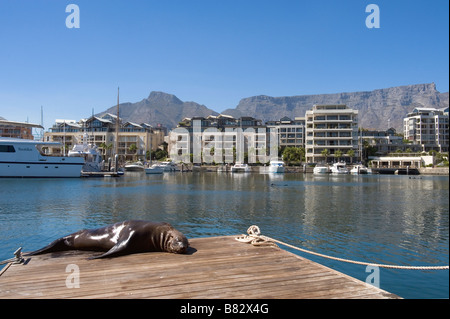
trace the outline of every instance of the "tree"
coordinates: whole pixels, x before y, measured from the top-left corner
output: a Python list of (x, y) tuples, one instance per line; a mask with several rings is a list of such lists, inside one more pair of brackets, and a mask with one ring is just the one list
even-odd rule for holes
[(137, 148), (136, 144), (131, 144), (129, 147), (130, 154), (131, 153), (135, 153), (137, 149)]
[(335, 153), (335, 157), (338, 158), (338, 162), (339, 161), (343, 154), (344, 153), (340, 150), (336, 150)]
[(369, 155), (370, 156), (375, 156), (377, 152), (377, 148), (371, 145), (370, 144), (367, 140), (363, 140), (363, 149), (362, 147), (363, 155), (363, 162), (367, 163)]
[(350, 158), (351, 163), (353, 162), (353, 158), (355, 155), (355, 151), (353, 150), (349, 150), (347, 153), (347, 154)]
[(322, 149), (321, 155), (325, 157), (325, 162), (327, 162), (327, 159), (330, 153), (328, 149), (324, 149), (323, 151)]
[(157, 160), (165, 159), (168, 155), (167, 151), (166, 150), (158, 149), (156, 151), (152, 151), (152, 157), (153, 157)]
[(136, 156), (136, 153), (138, 148), (137, 148), (136, 144), (131, 144), (128, 149), (128, 150), (131, 154), (135, 154), (133, 156), (133, 161)]
[(104, 151), (104, 155), (107, 157), (111, 156), (110, 155), (110, 152), (113, 147), (113, 143), (107, 144), (103, 142), (103, 143), (100, 144), (100, 149), (101, 147)]
[(303, 148), (293, 147), (286, 147), (283, 151), (282, 156), (283, 160), (287, 162), (288, 163), (295, 162), (299, 163), (303, 160), (304, 156), (304, 150)]

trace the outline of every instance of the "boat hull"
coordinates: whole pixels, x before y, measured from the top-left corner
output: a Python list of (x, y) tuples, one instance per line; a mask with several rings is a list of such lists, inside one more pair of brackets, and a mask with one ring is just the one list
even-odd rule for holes
[(145, 170), (146, 174), (163, 174), (164, 170), (162, 168), (156, 167), (158, 168), (146, 168)]
[(231, 167), (231, 172), (234, 173), (243, 173), (250, 172), (250, 169), (247, 164), (239, 163), (237, 163)]
[(144, 167), (132, 166), (125, 166), (125, 171), (134, 172), (143, 171), (144, 169)]
[(284, 173), (285, 171), (284, 167), (269, 167), (269, 173)]
[(349, 170), (347, 168), (345, 163), (334, 163), (331, 168), (331, 173), (334, 174), (349, 174)]
[(80, 162), (74, 162), (66, 163), (68, 162), (60, 163), (62, 162), (42, 163), (0, 163), (0, 177), (8, 178), (12, 178), (16, 177), (21, 178), (71, 178), (80, 177), (82, 168), (84, 164), (84, 160)]
[(46, 142), (9, 138), (0, 138), (0, 178), (5, 177), (33, 178), (80, 177), (82, 168), (85, 163), (85, 159), (81, 157), (72, 157), (47, 155), (43, 153), (42, 148), (47, 145), (60, 146), (60, 143)]
[(268, 172), (271, 173), (283, 173), (285, 172), (285, 168), (284, 163), (283, 161), (270, 161), (269, 168)]
[(313, 172), (315, 174), (328, 174), (329, 172), (330, 171), (326, 168), (323, 168), (319, 169), (314, 169)]
[(238, 168), (233, 169), (232, 167), (231, 172), (234, 173), (246, 173), (250, 171), (248, 169)]

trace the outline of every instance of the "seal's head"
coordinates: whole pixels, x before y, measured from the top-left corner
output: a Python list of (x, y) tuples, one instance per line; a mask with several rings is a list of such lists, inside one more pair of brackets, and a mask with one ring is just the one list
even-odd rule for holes
[(175, 230), (171, 230), (171, 235), (167, 243), (167, 244), (166, 248), (168, 252), (181, 254), (186, 253), (187, 249), (188, 249), (189, 245), (188, 239), (180, 232)]

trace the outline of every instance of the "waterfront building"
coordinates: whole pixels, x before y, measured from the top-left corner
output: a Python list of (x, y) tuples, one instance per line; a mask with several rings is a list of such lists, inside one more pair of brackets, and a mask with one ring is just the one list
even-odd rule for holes
[(294, 147), (303, 148), (305, 145), (305, 117), (297, 117), (293, 120), (288, 117), (284, 117), (277, 121), (267, 121), (266, 124), (267, 128), (273, 128), (277, 135), (278, 143), (280, 147)]
[(267, 127), (263, 125), (261, 120), (250, 117), (241, 117), (237, 119), (231, 116), (221, 114), (216, 116), (185, 118), (179, 123), (178, 127), (169, 133), (168, 144), (169, 153), (170, 157), (179, 161), (198, 163), (225, 163), (244, 162), (246, 155), (248, 163), (266, 162), (270, 144), (269, 144)]
[(414, 144), (421, 145), (423, 151), (427, 152), (433, 150), (440, 152), (448, 152), (449, 142), (449, 112), (448, 114), (449, 107), (443, 109), (427, 108), (416, 108), (404, 118), (403, 123), (404, 138)]
[(165, 128), (161, 127), (152, 127), (150, 124), (144, 123), (139, 124), (130, 122), (123, 123), (119, 117), (118, 147), (118, 151), (115, 150), (116, 132), (116, 124), (117, 116), (112, 114), (106, 114), (100, 117), (94, 116), (77, 122), (72, 120), (57, 120), (51, 129), (44, 134), (46, 141), (62, 143), (63, 147), (54, 147), (49, 150), (50, 154), (67, 154), (68, 150), (72, 149), (74, 145), (83, 143), (83, 139), (86, 138), (88, 143), (96, 145), (101, 152), (104, 158), (112, 157), (117, 153), (120, 161), (124, 161), (145, 160), (147, 152), (156, 150), (164, 141)]
[(0, 118), (0, 137), (6, 137), (24, 139), (28, 139), (33, 140), (34, 138), (33, 134), (32, 129), (39, 129), (43, 130), (43, 127), (41, 125), (28, 123), (24, 122), (18, 122), (10, 121)]
[(352, 162), (360, 159), (360, 154), (358, 138), (358, 111), (351, 109), (342, 103), (338, 105), (314, 105), (313, 108), (305, 113), (306, 136), (305, 139), (305, 155), (307, 163), (347, 161)]
[(375, 154), (379, 156), (386, 155), (391, 153), (400, 152), (404, 153), (409, 152), (420, 152), (421, 148), (417, 145), (409, 144), (405, 144), (403, 141), (403, 136), (397, 134), (395, 128), (391, 128), (385, 131), (371, 130), (362, 129), (360, 132), (360, 135), (362, 147), (366, 146), (370, 146), (377, 150)]
[(431, 165), (434, 165), (434, 156), (413, 154), (395, 154), (391, 156), (368, 156), (371, 164), (371, 168), (380, 169), (390, 169), (394, 168), (397, 169), (416, 168), (416, 169)]

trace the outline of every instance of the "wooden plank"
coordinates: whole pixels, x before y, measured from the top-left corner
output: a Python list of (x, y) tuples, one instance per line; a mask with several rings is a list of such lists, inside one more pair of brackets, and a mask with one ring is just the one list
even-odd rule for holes
[[(267, 246), (257, 247), (235, 241), (233, 236), (191, 239), (190, 254), (181, 255), (162, 253), (149, 253), (132, 255), (109, 259), (87, 260), (95, 253), (87, 252), (64, 252), (31, 257), (26, 265), (11, 265), (0, 278), (0, 298), (161, 298), (165, 299), (184, 298), (251, 298), (374, 298), (396, 298), (398, 297), (331, 269), (276, 247)], [(80, 272), (80, 288), (67, 288), (66, 279), (71, 273), (66, 272), (66, 267), (71, 264), (78, 265)]]

